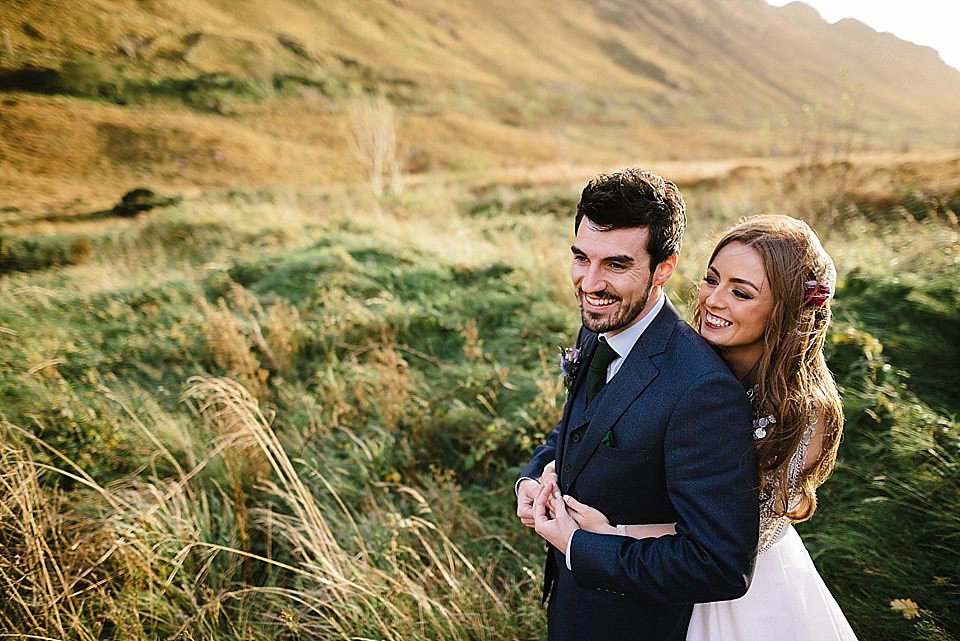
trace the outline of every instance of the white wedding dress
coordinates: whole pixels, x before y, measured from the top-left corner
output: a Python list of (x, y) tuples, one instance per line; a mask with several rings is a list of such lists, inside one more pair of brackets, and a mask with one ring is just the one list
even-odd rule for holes
[[(753, 578), (747, 594), (736, 600), (695, 604), (686, 637), (687, 641), (856, 641), (856, 636), (816, 569), (800, 537), (786, 517), (774, 515), (774, 497), (769, 497), (761, 503), (760, 539)], [(813, 424), (806, 431), (802, 443), (791, 459), (790, 486), (792, 493), (804, 464), (807, 446), (814, 435)], [(761, 418), (758, 433), (768, 424)]]

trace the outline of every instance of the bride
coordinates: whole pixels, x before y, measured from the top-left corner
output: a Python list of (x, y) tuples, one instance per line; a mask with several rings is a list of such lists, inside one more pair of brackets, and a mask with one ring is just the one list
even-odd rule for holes
[[(817, 506), (815, 491), (833, 469), (842, 428), (842, 409), (836, 386), (826, 365), (822, 350), (831, 316), (830, 305), (836, 278), (833, 263), (808, 225), (787, 216), (757, 216), (729, 229), (714, 249), (700, 288), (692, 323), (704, 339), (718, 350), (729, 367), (744, 385), (754, 408), (753, 434), (758, 461), (760, 494), (760, 537), (754, 574), (748, 593), (737, 600), (695, 604), (686, 639), (690, 641), (806, 641), (856, 640), (854, 633), (816, 569), (792, 523), (810, 519)], [(551, 498), (553, 514), (564, 511), (584, 530), (640, 538), (675, 534), (673, 524), (611, 524), (601, 512), (568, 496)], [(543, 478), (545, 490), (552, 478)], [(549, 465), (545, 477), (554, 474)]]

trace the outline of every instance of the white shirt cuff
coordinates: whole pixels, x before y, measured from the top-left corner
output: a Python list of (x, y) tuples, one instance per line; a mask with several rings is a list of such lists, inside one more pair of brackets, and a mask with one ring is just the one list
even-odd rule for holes
[(525, 477), (521, 477), (516, 481), (515, 486), (515, 495), (518, 496), (519, 491), (518, 493), (519, 484), (525, 480), (531, 480), (538, 483), (539, 486), (539, 482), (538, 480), (531, 477), (527, 477), (523, 476)]
[(574, 530), (569, 537), (566, 545), (565, 560), (567, 569), (572, 572), (571, 563), (571, 555), (570, 557), (572, 540), (577, 530)]

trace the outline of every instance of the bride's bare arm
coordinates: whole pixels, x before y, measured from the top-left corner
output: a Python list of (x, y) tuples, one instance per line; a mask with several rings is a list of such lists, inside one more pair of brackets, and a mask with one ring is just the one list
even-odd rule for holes
[(608, 519), (598, 510), (580, 502), (570, 496), (565, 496), (564, 501), (570, 514), (577, 523), (580, 528), (592, 532), (603, 534), (616, 534), (628, 536), (638, 539), (645, 538), (654, 538), (665, 535), (676, 533), (675, 523), (661, 524), (635, 524), (614, 526), (610, 524)]
[(666, 535), (671, 535), (676, 534), (675, 523), (668, 523), (664, 524), (635, 524), (622, 526), (624, 535), (638, 539), (645, 538), (654, 538)]

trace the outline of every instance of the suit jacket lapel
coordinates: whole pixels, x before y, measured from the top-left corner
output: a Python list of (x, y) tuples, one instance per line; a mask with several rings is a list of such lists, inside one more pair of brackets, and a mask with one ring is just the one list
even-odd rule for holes
[(679, 318), (668, 298), (664, 307), (636, 343), (617, 374), (602, 390), (594, 405), (587, 413), (590, 423), (580, 443), (577, 454), (573, 458), (569, 474), (565, 480), (566, 487), (570, 487), (595, 451), (603, 437), (613, 426), (626, 410), (660, 373), (650, 358), (663, 352)]

